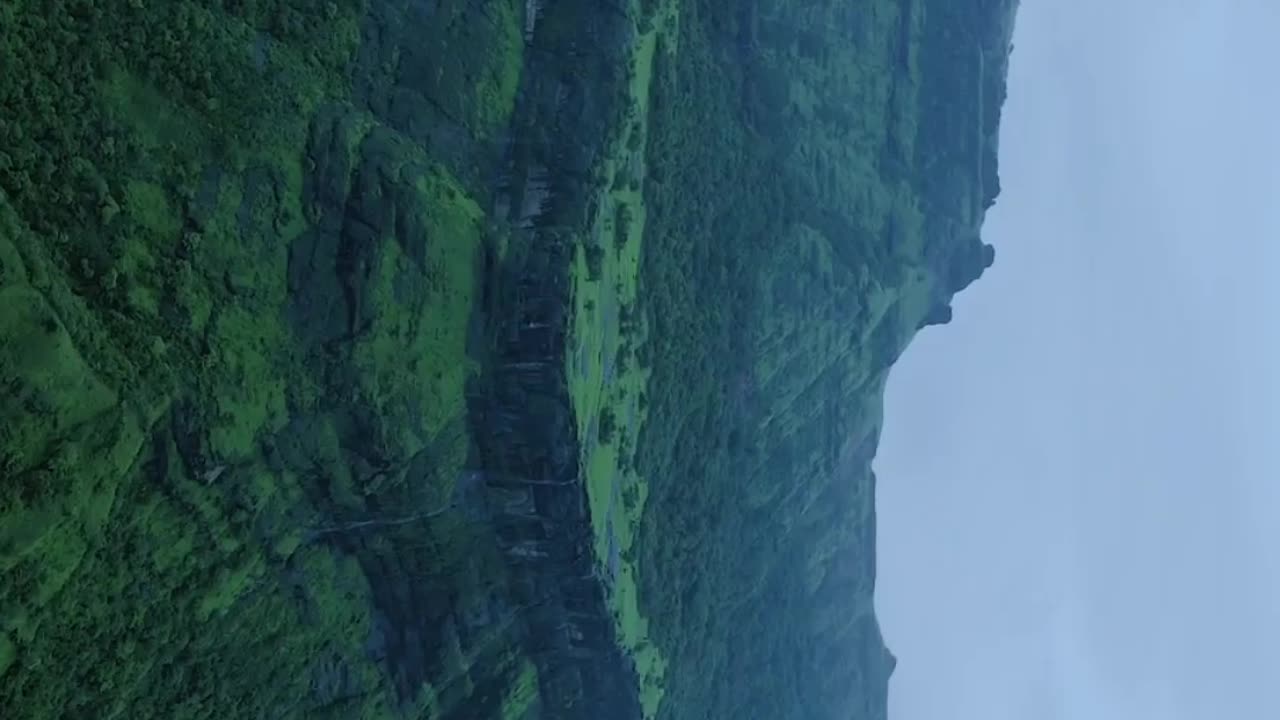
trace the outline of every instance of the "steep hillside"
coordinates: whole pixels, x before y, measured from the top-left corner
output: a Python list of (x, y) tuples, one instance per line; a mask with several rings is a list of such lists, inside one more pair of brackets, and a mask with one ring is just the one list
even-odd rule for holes
[(333, 718), (463, 720), (882, 717), (892, 664), (871, 610), (875, 535), (871, 470), (886, 372), (918, 328), (951, 319), (950, 300), (993, 261), (978, 235), (997, 190), (996, 139), (1015, 0), (744, 0), (129, 0), (16, 0), (0, 4), (0, 707), (5, 718)]
[[(595, 190), (589, 179), (612, 128), (635, 29), (624, 11), (568, 0), (543, 8), (514, 0), (424, 3), (408, 0), (188, 0), (118, 3), (53, 0), (0, 6), (0, 458), (0, 705), (6, 718), (563, 717), (600, 714), (565, 675), (596, 659), (564, 659), (587, 650), (618, 657), (591, 672), (624, 678), (612, 702), (622, 706), (634, 683), (609, 631), (579, 648), (555, 644), (578, 626), (559, 622), (565, 602), (555, 573), (583, 573), (571, 563), (535, 570), (501, 532), (480, 450), (493, 433), (480, 417), (489, 388), (490, 324), (505, 249), (525, 243), (497, 208), (516, 157), (531, 152), (552, 160), (565, 207), (584, 205)], [(567, 68), (582, 61), (601, 68), (572, 78)], [(530, 573), (544, 578), (533, 597), (522, 584)]]
[(662, 49), (655, 77), (643, 288), (651, 325), (644, 353), (652, 359), (648, 414), (638, 464), (650, 487), (641, 536), (641, 601), (669, 663), (661, 718), (877, 718), (885, 715), (887, 681), (896, 661), (884, 646), (872, 608), (875, 568), (874, 477), (870, 469), (879, 429), (886, 372), (918, 328), (951, 320), (950, 299), (990, 265), (994, 251), (978, 239), (983, 216), (998, 192), (995, 144), (1013, 16), (1013, 2), (949, 3), (940, 0), (795, 3), (773, 0), (682, 3), (678, 42)]

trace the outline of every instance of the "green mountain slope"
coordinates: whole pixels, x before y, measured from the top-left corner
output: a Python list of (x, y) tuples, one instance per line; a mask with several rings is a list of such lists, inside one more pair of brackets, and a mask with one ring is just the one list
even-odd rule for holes
[(993, 253), (978, 240), (983, 214), (996, 194), (995, 141), (1014, 9), (1011, 3), (857, 2), (791, 3), (763, 0), (741, 3), (683, 3), (678, 45), (666, 51), (656, 74), (644, 283), (651, 328), (645, 353), (651, 356), (650, 417), (640, 444), (640, 469), (651, 488), (642, 526), (642, 602), (670, 664), (661, 718), (883, 718), (887, 681), (896, 661), (885, 648), (871, 607), (874, 584), (874, 477), (870, 469), (880, 426), (882, 393), (888, 369), (920, 326), (950, 320), (949, 299), (989, 266)]
[(525, 48), (522, 3), (270, 2), (90, 2), (68, 1), (7, 3), (0, 11), (0, 254), (0, 336), (0, 476), (0, 703), (7, 717), (470, 717), (526, 714), (532, 675), (515, 608), (505, 605), (507, 569), (491, 532), (474, 522), (463, 484), (470, 445), (465, 390), (479, 370), (469, 351), (488, 235), (489, 185), (513, 115)]
[(994, 154), (1014, 0), (955, 5), (939, 0), (709, 1), (473, 0), (16, 0), (0, 5), (0, 701), (4, 718), (301, 718), (554, 719), (880, 717), (892, 662), (870, 608), (874, 574), (873, 456), (886, 371), (916, 330), (950, 318), (949, 300), (992, 261), (979, 227), (999, 188)]

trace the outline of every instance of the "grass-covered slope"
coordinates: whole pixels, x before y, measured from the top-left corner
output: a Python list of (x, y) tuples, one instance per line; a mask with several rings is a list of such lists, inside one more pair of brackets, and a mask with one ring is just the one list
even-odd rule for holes
[(894, 658), (885, 647), (872, 608), (875, 568), (874, 478), (870, 469), (880, 428), (882, 391), (889, 367), (919, 327), (950, 320), (950, 299), (991, 263), (991, 250), (978, 239), (983, 215), (996, 193), (995, 142), (1013, 12), (1013, 2), (950, 3), (939, 0), (796, 3), (784, 0), (725, 3), (681, 2), (677, 40), (659, 48), (651, 104), (642, 285), (648, 332), (638, 354), (649, 360), (648, 417), (639, 439), (638, 470), (649, 488), (640, 535), (640, 605), (667, 665), (659, 718), (883, 718)]
[(635, 355), (648, 333), (639, 281), (647, 210), (643, 189), (647, 172), (645, 148), (649, 137), (650, 101), (659, 44), (676, 40), (677, 0), (632, 5), (638, 33), (629, 62), (626, 118), (607, 150), (602, 167), (606, 187), (597, 192), (598, 209), (586, 242), (582, 243), (573, 260), (573, 330), (567, 368), (581, 445), (583, 475), (588, 494), (597, 556), (621, 643), (634, 660), (645, 715), (652, 718), (661, 702), (666, 661), (650, 636), (650, 619), (641, 612), (638, 593), (638, 534), (649, 487), (633, 462), (637, 439), (647, 418), (647, 387), (651, 371)]

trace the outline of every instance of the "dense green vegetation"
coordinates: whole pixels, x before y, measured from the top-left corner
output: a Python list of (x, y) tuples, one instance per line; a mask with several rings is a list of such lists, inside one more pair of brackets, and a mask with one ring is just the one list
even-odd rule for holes
[(0, 703), (6, 718), (529, 717), (540, 714), (539, 666), (530, 661), (524, 624), (508, 590), (509, 568), (464, 469), (474, 466), (467, 388), (478, 381), (484, 353), (472, 347), (485, 256), (494, 242), (490, 189), (514, 114), (525, 49), (524, 4), (509, 0), (423, 4), (401, 0), (228, 0), (110, 3), (49, 0), (3, 4), (0, 19), (0, 385)]
[(578, 0), (13, 0), (0, 6), (0, 702), (3, 718), (557, 718), (880, 718), (892, 664), (870, 607), (875, 567), (871, 469), (887, 368), (920, 326), (950, 320), (950, 299), (992, 262), (978, 231), (998, 188), (995, 148), (1014, 0), (954, 4), (938, 0), (639, 0), (612, 4)]
[(776, 0), (731, 3), (682, 2), (677, 45), (661, 49), (655, 73), (645, 195), (649, 208), (642, 279), (649, 331), (641, 353), (652, 360), (648, 415), (639, 446), (639, 468), (650, 488), (640, 536), (641, 602), (669, 664), (660, 718), (883, 718), (887, 681), (896, 661), (884, 646), (872, 609), (875, 530), (871, 462), (879, 430), (881, 397), (887, 368), (920, 326), (949, 316), (950, 296), (980, 274), (991, 255), (977, 239), (983, 212), (996, 192), (994, 132), (1003, 95), (1004, 67), (1013, 9), (1008, 2), (969, 3), (870, 1), (797, 4)]

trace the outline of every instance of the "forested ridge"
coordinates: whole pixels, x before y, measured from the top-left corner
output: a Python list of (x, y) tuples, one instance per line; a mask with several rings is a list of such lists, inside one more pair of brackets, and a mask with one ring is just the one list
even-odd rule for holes
[(643, 430), (638, 461), (651, 490), (642, 525), (642, 607), (658, 622), (658, 641), (671, 660), (660, 718), (884, 718), (888, 679), (896, 661), (885, 646), (871, 606), (875, 574), (874, 476), (870, 468), (879, 432), (884, 381), (891, 364), (920, 326), (951, 320), (950, 298), (989, 266), (994, 252), (978, 239), (982, 218), (998, 192), (995, 143), (1014, 9), (1012, 2), (824, 2), (799, 5), (775, 0), (682, 3), (678, 41), (656, 67), (647, 198), (651, 207), (642, 280), (652, 328), (646, 349), (655, 370), (648, 390), (652, 421)]
[(0, 5), (0, 707), (5, 718), (567, 718), (882, 718), (892, 658), (874, 620), (874, 455), (885, 374), (917, 329), (951, 320), (950, 299), (993, 262), (979, 228), (998, 191), (996, 141), (1015, 0), (746, 0), (128, 0), (16, 0)]

